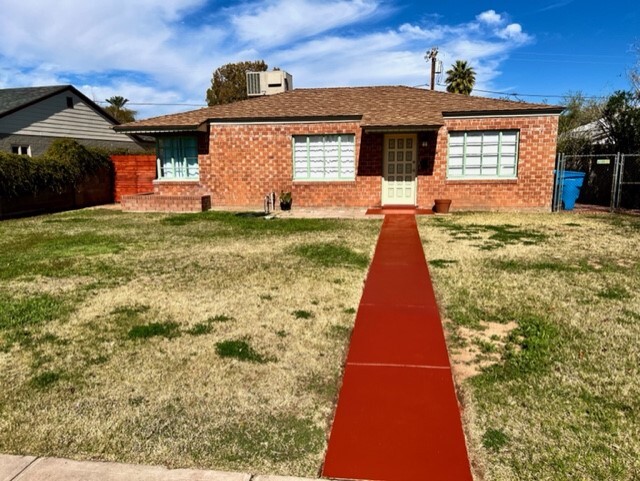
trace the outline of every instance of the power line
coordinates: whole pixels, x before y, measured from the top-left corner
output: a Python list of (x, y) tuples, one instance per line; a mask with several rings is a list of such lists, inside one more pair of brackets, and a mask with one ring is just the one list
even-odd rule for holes
[[(565, 98), (569, 95), (549, 94), (530, 94), (515, 92), (510, 92), (486, 90), (474, 88), (473, 91), (476, 92), (488, 93), (492, 94), (509, 96), (518, 97), (529, 97), (552, 98)], [(605, 99), (609, 96), (595, 96), (581, 95), (582, 98), (589, 99)], [(414, 85), (415, 88), (428, 86), (430, 84), (420, 84), (418, 85)], [(436, 85), (443, 86), (447, 85), (443, 83), (439, 83)]]
[[(512, 96), (530, 97), (553, 98), (566, 98), (568, 95), (548, 94), (529, 94), (514, 92), (502, 92), (487, 90), (478, 89), (474, 89), (474, 91), (503, 95)], [(586, 99), (603, 99), (608, 97), (606, 96), (589, 96), (583, 95), (582, 97)]]
[[(550, 98), (566, 98), (568, 95), (550, 94), (531, 94), (516, 92), (510, 92), (486, 90), (474, 88), (472, 91), (513, 97), (527, 97)], [(208, 106), (204, 104), (180, 103), (165, 103), (143, 102), (127, 102), (127, 105), (136, 106), (173, 106), (196, 107), (203, 108)], [(581, 95), (582, 98), (589, 99), (605, 99), (609, 97), (605, 96), (597, 96)], [(416, 88), (423, 87), (428, 87), (430, 84), (419, 84), (412, 87)], [(109, 104), (109, 102), (103, 101), (95, 100), (93, 101), (99, 104)], [(437, 86), (446, 86), (446, 84), (437, 82)]]

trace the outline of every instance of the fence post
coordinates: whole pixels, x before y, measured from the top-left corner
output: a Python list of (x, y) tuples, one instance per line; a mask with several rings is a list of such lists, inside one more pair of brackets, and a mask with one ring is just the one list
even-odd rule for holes
[(621, 192), (624, 179), (625, 156), (625, 154), (620, 154), (620, 165), (618, 173), (618, 189), (616, 199), (616, 206), (615, 204), (616, 209), (620, 209), (621, 197)]
[(614, 168), (612, 178), (611, 196), (610, 205), (610, 212), (614, 212), (616, 208), (616, 200), (619, 188), (618, 180), (619, 166), (619, 152), (615, 154), (614, 161)]
[(556, 171), (554, 189), (553, 199), (552, 204), (552, 211), (557, 212), (561, 210), (562, 204), (563, 181), (564, 175), (565, 162), (565, 158), (564, 153), (560, 153), (557, 155), (556, 166)]

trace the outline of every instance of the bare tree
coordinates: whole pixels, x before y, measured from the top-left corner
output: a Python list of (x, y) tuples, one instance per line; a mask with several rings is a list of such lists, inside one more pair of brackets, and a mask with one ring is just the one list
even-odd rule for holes
[(632, 87), (636, 95), (640, 98), (640, 40), (634, 46), (636, 53), (636, 62), (633, 68), (629, 72), (629, 76)]

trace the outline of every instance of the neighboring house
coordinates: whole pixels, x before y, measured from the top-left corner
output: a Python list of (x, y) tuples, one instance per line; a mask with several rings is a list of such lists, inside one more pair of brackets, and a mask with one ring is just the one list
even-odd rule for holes
[(492, 209), (549, 210), (551, 206), (558, 117), (562, 107), (484, 98), (398, 86), (376, 87), (299, 89), (184, 113), (158, 117), (115, 127), (116, 131), (132, 134), (154, 135), (157, 139), (158, 177), (154, 184), (154, 195), (123, 198), (123, 207), (134, 210), (199, 210), (209, 204), (224, 206), (259, 206), (267, 192), (292, 191), (294, 206), (379, 206), (404, 205), (431, 207), (437, 198), (451, 199), (454, 209)]
[(112, 149), (125, 149), (136, 152), (141, 151), (144, 144), (136, 137), (116, 132), (111, 128), (119, 123), (100, 107), (71, 85), (57, 86), (0, 89), (0, 151), (4, 151), (33, 156), (42, 155), (54, 139), (61, 138), (72, 138), (86, 146), (102, 147)]
[(562, 135), (575, 138), (583, 138), (593, 145), (603, 145), (607, 143), (609, 139), (608, 137), (607, 130), (608, 125), (606, 121), (601, 118), (570, 130)]

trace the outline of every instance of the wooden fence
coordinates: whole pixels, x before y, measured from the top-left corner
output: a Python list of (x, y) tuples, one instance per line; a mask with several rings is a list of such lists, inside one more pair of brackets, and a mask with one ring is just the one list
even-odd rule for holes
[(114, 168), (114, 184), (113, 197), (115, 202), (120, 202), (123, 195), (146, 193), (153, 192), (153, 181), (156, 177), (156, 157), (153, 155), (113, 155), (111, 158)]

